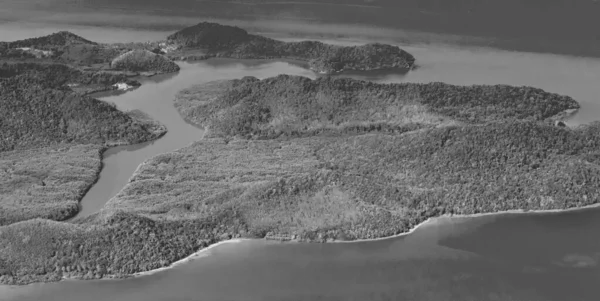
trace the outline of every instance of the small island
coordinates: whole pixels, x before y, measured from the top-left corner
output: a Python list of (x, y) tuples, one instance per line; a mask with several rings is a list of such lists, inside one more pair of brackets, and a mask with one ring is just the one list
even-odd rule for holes
[[(186, 120), (209, 131), (206, 138), (177, 151), (157, 156), (143, 163), (131, 178), (129, 184), (98, 213), (72, 223), (59, 222), (60, 218), (41, 219), (32, 214), (20, 222), (6, 222), (0, 233), (0, 279), (1, 284), (20, 284), (69, 278), (84, 279), (119, 278), (167, 266), (219, 241), (240, 237), (322, 242), (380, 238), (403, 233), (430, 218), (444, 215), (473, 214), (511, 210), (566, 209), (588, 206), (597, 203), (600, 184), (599, 154), (600, 136), (599, 123), (573, 128), (554, 125), (558, 117), (580, 106), (571, 98), (534, 88), (500, 85), (458, 86), (441, 83), (419, 84), (380, 84), (344, 78), (323, 77), (316, 80), (297, 76), (282, 75), (261, 80), (253, 77), (202, 84), (180, 91), (174, 104)], [(20, 179), (9, 182), (21, 191), (33, 191), (60, 181), (40, 183), (57, 176), (46, 176), (41, 168), (19, 167), (19, 152), (2, 152), (3, 171), (3, 175), (19, 175)], [(74, 153), (81, 160), (98, 157), (84, 145), (60, 150)], [(101, 143), (112, 136), (90, 136), (90, 143)], [(90, 178), (97, 165), (91, 164), (85, 174)], [(60, 208), (54, 202), (44, 202), (45, 208)], [(7, 211), (12, 221), (21, 219), (16, 213)], [(50, 137), (69, 137), (57, 132)], [(113, 116), (125, 116), (114, 110)]]
[(360, 46), (345, 46), (331, 45), (316, 41), (284, 42), (249, 33), (239, 27), (207, 22), (203, 22), (181, 30), (167, 37), (167, 41), (162, 44), (161, 51), (174, 59), (186, 60), (193, 59), (205, 59), (213, 57), (221, 57), (241, 59), (288, 59), (308, 62), (310, 69), (318, 73), (326, 74), (337, 73), (344, 71), (364, 71), (386, 69), (409, 70), (414, 67), (415, 59), (412, 55), (396, 46), (377, 43), (373, 43)]

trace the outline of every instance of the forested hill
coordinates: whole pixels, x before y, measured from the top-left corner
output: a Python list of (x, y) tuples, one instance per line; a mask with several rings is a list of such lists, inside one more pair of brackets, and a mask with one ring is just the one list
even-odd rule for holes
[(151, 140), (157, 137), (158, 133), (133, 119), (112, 105), (86, 96), (82, 96), (67, 89), (61, 89), (49, 88), (46, 83), (41, 82), (28, 74), (24, 74), (0, 80), (0, 111), (4, 113), (1, 119), (0, 146), (0, 151), (46, 146), (59, 143), (128, 144)]
[(346, 78), (324, 77), (314, 80), (298, 76), (280, 75), (276, 77), (259, 80), (253, 77), (248, 77), (238, 80), (213, 82), (199, 85), (181, 92), (176, 99), (176, 105), (184, 117), (197, 125), (209, 128), (212, 135), (269, 138), (284, 136), (305, 136), (314, 133), (337, 131), (404, 131), (426, 126), (434, 126), (447, 122), (474, 124), (514, 120), (547, 121), (563, 111), (580, 108), (578, 103), (570, 97), (546, 92), (540, 89), (529, 87), (516, 87), (504, 85), (458, 86), (441, 83), (417, 84), (413, 83), (391, 84), (378, 84)]
[(114, 105), (82, 95), (72, 89), (100, 89), (117, 81), (126, 80), (125, 76), (99, 72), (86, 72), (58, 64), (0, 64), (0, 150), (0, 226), (35, 218), (43, 218), (62, 221), (77, 213), (79, 200), (97, 179), (101, 166), (102, 149), (109, 145), (138, 143), (155, 139), (167, 132), (165, 127), (143, 116), (117, 110)]
[(257, 35), (250, 34), (245, 30), (238, 27), (207, 22), (203, 22), (183, 29), (167, 37), (169, 42), (189, 50), (171, 54), (172, 57), (184, 56), (191, 49), (198, 49), (207, 57), (215, 56), (237, 58), (283, 58), (303, 60), (308, 61), (311, 69), (323, 73), (330, 73), (348, 70), (366, 70), (396, 68), (408, 70), (413, 67), (415, 59), (412, 55), (396, 46), (377, 43), (373, 43), (360, 46), (347, 46), (331, 45), (316, 41), (290, 42), (284, 42)]

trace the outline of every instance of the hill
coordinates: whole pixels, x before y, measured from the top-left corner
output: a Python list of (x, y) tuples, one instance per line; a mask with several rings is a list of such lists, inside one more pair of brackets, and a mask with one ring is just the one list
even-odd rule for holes
[(180, 67), (175, 63), (166, 57), (162, 55), (151, 52), (147, 50), (137, 49), (125, 53), (115, 58), (111, 63), (111, 68), (136, 72), (145, 72), (168, 73), (180, 71)]
[(88, 40), (84, 38), (67, 31), (61, 31), (49, 35), (10, 42), (8, 43), (10, 48), (34, 48), (44, 50), (54, 50), (57, 48), (75, 44), (80, 44), (97, 45), (97, 43)]
[(307, 61), (313, 70), (320, 73), (333, 73), (348, 70), (396, 69), (407, 70), (413, 68), (415, 57), (396, 46), (375, 43), (358, 46), (345, 46), (331, 45), (315, 41), (293, 42), (287, 43), (257, 35), (253, 35), (238, 27), (207, 22), (203, 22), (181, 30), (167, 37), (169, 43), (176, 45), (181, 49), (168, 54), (174, 58), (199, 57), (203, 58), (214, 57), (224, 57), (244, 59), (263, 59), (280, 58), (302, 60)]
[(115, 79), (110, 75), (88, 74), (66, 66), (51, 64), (14, 64), (0, 68), (0, 111), (4, 113), (0, 119), (0, 189), (0, 226), (37, 217), (59, 220), (67, 219), (77, 213), (79, 200), (97, 179), (101, 166), (101, 155), (106, 146), (138, 143), (156, 139), (166, 132), (165, 127), (136, 113), (121, 112), (113, 105), (74, 92), (67, 84), (75, 82), (109, 84)]
[(512, 120), (548, 121), (561, 112), (580, 108), (574, 99), (530, 87), (516, 87), (504, 85), (486, 86), (457, 86), (441, 83), (419, 84), (408, 83), (400, 84), (378, 84), (346, 78), (323, 77), (315, 80), (298, 76), (281, 75), (276, 77), (260, 80), (251, 76), (239, 80), (211, 82), (183, 90), (176, 98), (175, 105), (185, 119), (199, 126), (209, 129), (209, 135), (222, 137), (235, 136), (258, 139), (270, 139), (282, 136), (287, 137), (309, 136), (313, 134), (376, 131), (401, 132), (410, 129), (456, 123), (473, 124)]

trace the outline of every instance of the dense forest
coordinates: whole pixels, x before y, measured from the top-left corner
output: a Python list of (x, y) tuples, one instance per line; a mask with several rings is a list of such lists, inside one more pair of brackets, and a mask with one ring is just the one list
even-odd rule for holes
[[(0, 249), (0, 282), (21, 284), (39, 281), (55, 281), (67, 277), (86, 279), (120, 277), (165, 266), (217, 241), (238, 237), (312, 241), (348, 240), (383, 237), (405, 232), (428, 218), (446, 214), (467, 214), (516, 209), (564, 209), (594, 204), (599, 200), (600, 176), (599, 170), (600, 123), (573, 129), (556, 126), (550, 121), (562, 112), (580, 107), (573, 99), (530, 87), (492, 86), (454, 86), (441, 83), (423, 84), (377, 84), (349, 79), (325, 77), (316, 80), (295, 76), (283, 75), (262, 80), (251, 77), (230, 81), (219, 81), (193, 87), (178, 94), (175, 105), (189, 122), (210, 128), (212, 136), (180, 150), (154, 157), (140, 166), (126, 187), (97, 214), (70, 224), (38, 219), (13, 223), (1, 228), (0, 238), (8, 247)], [(35, 182), (37, 178), (32, 175), (19, 181)]]
[(319, 132), (363, 132), (371, 130), (400, 131), (408, 125), (417, 128), (452, 123), (480, 123), (509, 120), (545, 121), (566, 110), (579, 108), (577, 102), (569, 97), (551, 93), (533, 87), (516, 87), (504, 85), (486, 86), (458, 86), (441, 83), (419, 84), (410, 83), (396, 84), (378, 84), (346, 78), (324, 77), (314, 80), (297, 76), (280, 75), (276, 77), (261, 80), (251, 77), (229, 81), (221, 81), (198, 85), (180, 92), (176, 98), (176, 106), (186, 120), (211, 130), (209, 135), (222, 137), (235, 136), (257, 139), (304, 136)]
[(141, 49), (136, 49), (123, 54), (115, 58), (111, 63), (111, 67), (118, 70), (124, 70), (136, 72), (149, 72), (168, 73), (180, 71), (180, 67), (174, 62), (162, 55), (154, 53), (150, 51)]
[[(408, 70), (413, 67), (415, 59), (412, 55), (396, 46), (375, 43), (358, 46), (345, 46), (331, 45), (315, 41), (291, 42), (284, 42), (257, 35), (253, 35), (238, 27), (207, 22), (203, 22), (181, 30), (167, 37), (167, 41), (184, 49), (168, 54), (173, 58), (185, 58), (186, 56), (206, 58), (213, 56), (246, 59), (282, 58), (303, 60), (308, 61), (310, 66), (314, 71), (324, 73), (332, 73), (347, 70), (366, 70), (395, 68)], [(198, 49), (200, 54), (189, 49)]]
[(88, 94), (94, 92), (115, 89), (114, 85), (118, 83), (126, 83), (132, 86), (140, 86), (139, 82), (130, 79), (128, 74), (105, 71), (86, 71), (63, 64), (54, 63), (16, 62), (4, 62), (0, 67), (0, 79), (22, 75), (23, 80), (35, 81), (39, 85), (50, 88), (58, 88), (63, 89), (70, 88), (84, 94)]
[(0, 42), (0, 62), (24, 62), (36, 64), (45, 63), (55, 63), (64, 64), (74, 67), (93, 68), (103, 70), (114, 68), (114, 69), (139, 72), (169, 73), (178, 71), (179, 67), (169, 59), (149, 51), (159, 51), (158, 42), (101, 44), (91, 41), (69, 32), (62, 31), (51, 35), (10, 42)]
[(114, 105), (82, 95), (93, 90), (105, 89), (117, 82), (130, 82), (125, 75), (106, 72), (84, 71), (60, 64), (48, 63), (5, 63), (0, 66), (0, 147), (0, 226), (34, 218), (45, 218), (55, 220), (65, 220), (78, 212), (78, 202), (97, 179), (101, 166), (101, 155), (106, 146), (137, 143), (156, 139), (167, 131), (164, 126), (136, 112), (127, 113), (117, 110)]
[(123, 144), (136, 143), (156, 138), (155, 129), (146, 128), (145, 124), (139, 123), (126, 114), (120, 111), (113, 105), (63, 89), (51, 89), (26, 75), (20, 75), (0, 82), (0, 111), (7, 112), (2, 119), (2, 131), (0, 135), (0, 151), (50, 145), (56, 143), (68, 143)]

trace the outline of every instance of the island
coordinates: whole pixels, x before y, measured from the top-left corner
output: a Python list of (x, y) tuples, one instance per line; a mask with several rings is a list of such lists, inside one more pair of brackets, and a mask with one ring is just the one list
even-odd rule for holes
[(221, 57), (241, 59), (288, 59), (308, 62), (310, 69), (318, 73), (328, 74), (346, 71), (363, 71), (387, 69), (394, 69), (400, 71), (407, 71), (413, 68), (415, 59), (412, 55), (396, 46), (374, 43), (358, 46), (347, 46), (331, 45), (316, 41), (286, 42), (248, 33), (247, 31), (235, 26), (231, 26), (208, 22), (203, 22), (181, 30), (167, 37), (166, 41), (161, 44), (160, 51), (173, 59), (185, 60), (204, 59), (215, 57)]
[[(177, 108), (190, 123), (208, 130), (207, 137), (182, 149), (151, 158), (138, 167), (127, 186), (98, 213), (70, 223), (41, 217), (8, 223), (0, 229), (0, 284), (20, 284), (69, 278), (84, 279), (119, 278), (168, 266), (212, 244), (233, 238), (262, 238), (314, 242), (326, 242), (381, 238), (403, 233), (430, 218), (445, 215), (463, 215), (514, 210), (541, 210), (578, 208), (594, 204), (599, 200), (600, 176), (600, 122), (574, 128), (556, 125), (561, 115), (580, 107), (574, 99), (534, 88), (499, 85), (458, 86), (441, 83), (378, 84), (345, 78), (325, 77), (314, 80), (297, 76), (281, 75), (260, 80), (253, 77), (200, 84), (181, 91), (174, 102)], [(22, 193), (39, 186), (45, 169), (29, 167), (20, 169), (19, 152), (1, 152), (3, 177), (10, 173), (21, 178), (11, 182)], [(110, 140), (108, 133), (100, 136), (84, 135), (71, 141), (98, 143)], [(67, 151), (77, 154), (88, 154), (84, 145)], [(72, 136), (52, 132), (55, 141)], [(77, 155), (81, 161), (95, 155)], [(111, 116), (126, 116), (115, 110)], [(16, 212), (7, 215), (15, 220)], [(43, 203), (51, 209), (54, 203)]]

